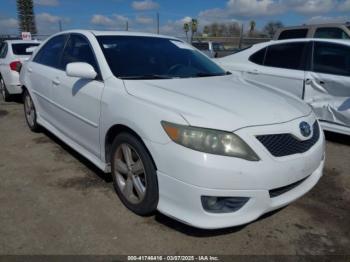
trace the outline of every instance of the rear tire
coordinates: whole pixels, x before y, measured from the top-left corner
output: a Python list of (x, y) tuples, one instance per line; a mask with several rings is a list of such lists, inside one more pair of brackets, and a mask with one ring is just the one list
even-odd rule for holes
[(2, 77), (0, 77), (0, 90), (1, 96), (2, 96), (4, 101), (7, 102), (11, 101), (10, 100), (10, 96), (11, 97), (7, 89), (4, 81)]
[(128, 133), (122, 133), (117, 135), (112, 146), (111, 163), (113, 182), (116, 192), (124, 205), (133, 212), (139, 215), (144, 216), (152, 214), (157, 208), (159, 196), (157, 176), (155, 166), (149, 153), (141, 141), (134, 136)]
[(32, 132), (38, 132), (40, 131), (40, 127), (38, 123), (37, 122), (37, 116), (35, 106), (29, 93), (25, 88), (23, 94), (24, 112), (26, 121), (28, 126)]

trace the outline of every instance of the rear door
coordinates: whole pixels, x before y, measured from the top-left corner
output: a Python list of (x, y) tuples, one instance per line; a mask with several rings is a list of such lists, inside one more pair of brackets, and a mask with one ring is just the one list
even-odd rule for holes
[(277, 88), (293, 94), (302, 99), (303, 93), (305, 72), (308, 42), (301, 42), (295, 42), (271, 45), (253, 54), (249, 59), (252, 62), (256, 65), (252, 66), (243, 73), (246, 79), (253, 82), (258, 85), (262, 85)]
[(350, 127), (350, 46), (335, 43), (316, 41), (313, 48), (313, 57), (311, 65), (311, 70), (306, 73), (305, 97), (304, 98), (313, 108), (318, 118), (323, 121), (347, 127)]
[[(84, 35), (78, 34), (71, 34), (64, 50), (60, 66), (60, 71), (56, 72), (54, 80), (52, 95), (52, 99), (57, 108), (54, 116), (61, 132), (91, 153), (98, 157), (100, 156), (99, 132), (100, 104), (102, 94), (104, 86), (97, 61), (93, 50), (88, 39)], [(67, 64), (74, 62), (85, 62), (93, 66), (98, 75), (95, 80), (83, 79), (67, 76), (65, 71)]]

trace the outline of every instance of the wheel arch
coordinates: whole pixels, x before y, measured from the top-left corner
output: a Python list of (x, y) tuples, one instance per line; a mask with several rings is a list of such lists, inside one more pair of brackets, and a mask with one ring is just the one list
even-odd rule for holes
[(152, 161), (157, 171), (157, 166), (153, 158), (153, 157), (140, 135), (131, 128), (125, 125), (121, 124), (115, 124), (109, 128), (105, 136), (104, 145), (105, 159), (106, 163), (110, 163), (111, 161), (111, 151), (113, 142), (115, 138), (118, 134), (124, 133), (128, 133), (132, 135), (138, 139), (144, 146), (146, 150), (149, 154)]

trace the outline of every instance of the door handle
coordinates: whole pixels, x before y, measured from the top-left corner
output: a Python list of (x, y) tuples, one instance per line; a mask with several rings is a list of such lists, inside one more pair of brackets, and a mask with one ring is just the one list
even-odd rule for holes
[(54, 79), (52, 82), (53, 84), (57, 86), (58, 85), (60, 85), (60, 83), (59, 79)]
[(259, 71), (257, 70), (250, 70), (246, 72), (249, 74), (256, 75), (260, 74), (259, 73)]
[(310, 79), (306, 79), (305, 82), (305, 84), (310, 85), (312, 82), (312, 80)]

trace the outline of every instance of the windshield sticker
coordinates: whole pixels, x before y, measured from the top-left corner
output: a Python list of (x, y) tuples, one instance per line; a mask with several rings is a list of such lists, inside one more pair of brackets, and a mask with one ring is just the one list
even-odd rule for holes
[(191, 45), (183, 43), (184, 42), (170, 40), (170, 42), (178, 47), (178, 48), (191, 50), (195, 50)]

